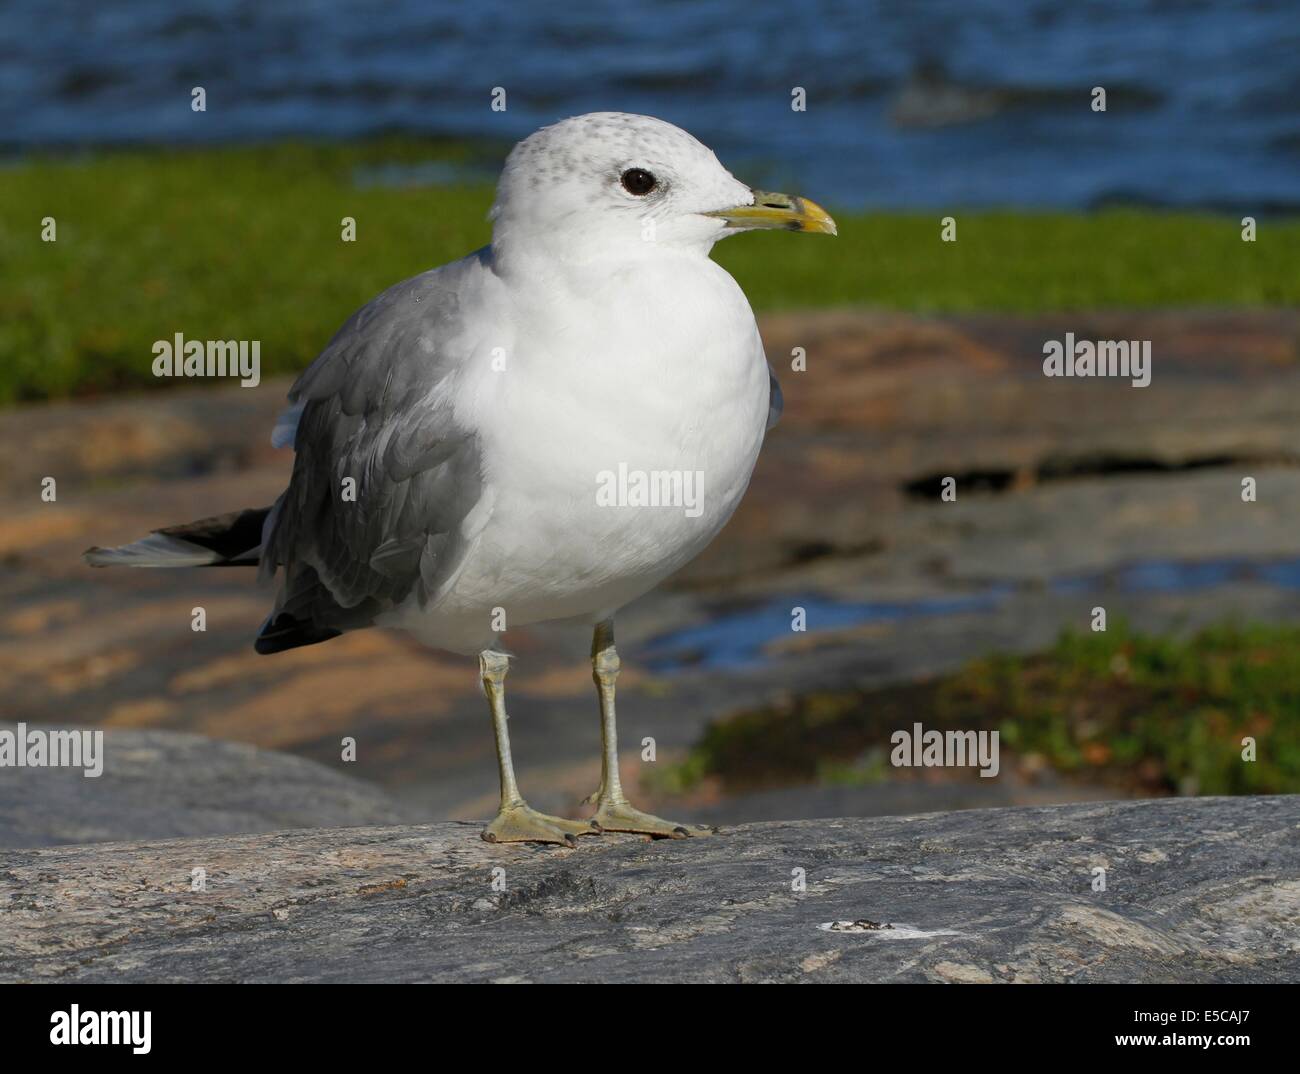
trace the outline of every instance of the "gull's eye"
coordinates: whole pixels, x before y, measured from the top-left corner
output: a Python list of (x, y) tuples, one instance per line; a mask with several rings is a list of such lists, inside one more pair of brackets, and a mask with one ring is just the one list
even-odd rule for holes
[(643, 196), (651, 192), (657, 186), (657, 180), (653, 174), (643, 169), (637, 168), (632, 168), (625, 171), (621, 177), (622, 186), (630, 193), (637, 196)]

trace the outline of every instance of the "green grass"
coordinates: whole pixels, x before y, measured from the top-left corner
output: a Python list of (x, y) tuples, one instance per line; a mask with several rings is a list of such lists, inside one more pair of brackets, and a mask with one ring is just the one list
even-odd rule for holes
[[(1259, 794), (1300, 792), (1300, 627), (1222, 625), (1183, 639), (1138, 635), (1113, 625), (1106, 634), (1064, 634), (1050, 651), (1029, 657), (999, 655), (974, 661), (952, 675), (930, 682), (869, 691), (835, 691), (805, 695), (774, 707), (744, 712), (712, 725), (683, 761), (662, 771), (655, 782), (661, 792), (681, 792), (711, 777), (731, 792), (805, 783), (879, 782), (897, 773), (887, 765), (891, 733), (919, 721), (926, 729), (1000, 731), (1004, 767), (1017, 762), (1029, 770), (1044, 765), (1067, 776), (1144, 793)], [(1243, 761), (1243, 738), (1255, 738), (1257, 759)]]
[[(462, 255), (488, 242), (491, 191), (486, 183), (438, 188), (357, 187), (358, 169), (387, 162), (472, 161), (495, 169), (501, 148), (387, 139), (344, 145), (279, 144), (227, 149), (122, 152), (69, 160), (29, 160), (0, 167), (0, 403), (161, 385), (151, 374), (151, 343), (179, 331), (194, 339), (260, 339), (264, 373), (297, 370), (310, 361), (346, 316), (388, 284)], [(1263, 222), (1258, 243), (1241, 243), (1237, 221), (1224, 217), (1118, 211), (1095, 214), (958, 213), (958, 243), (940, 243), (938, 215), (839, 214), (839, 239), (771, 233), (738, 237), (716, 248), (717, 259), (737, 276), (757, 309), (860, 305), (916, 311), (1032, 311), (1167, 306), (1259, 306), (1300, 303), (1300, 221)], [(58, 242), (40, 242), (40, 220), (49, 215), (57, 220)], [(357, 218), (358, 241), (340, 242), (342, 217)]]

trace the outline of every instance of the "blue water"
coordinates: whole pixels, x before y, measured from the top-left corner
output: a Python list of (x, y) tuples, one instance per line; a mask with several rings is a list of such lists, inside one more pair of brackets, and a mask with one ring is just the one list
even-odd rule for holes
[[(546, 122), (587, 110), (614, 109), (654, 113), (692, 129), (749, 181), (795, 188), (835, 205), (946, 208), (962, 205), (1089, 206), (1118, 200), (1261, 211), (1300, 206), (1300, 11), (1295, 0), (1205, 3), (1192, 0), (844, 0), (615, 3), (594, 5), (331, 0), (141, 0), (117, 5), (59, 0), (12, 0), (0, 6), (0, 147), (10, 150), (111, 142), (180, 143), (260, 139), (295, 134), (341, 138), (387, 130), (515, 139)], [(1109, 87), (1109, 112), (1094, 114), (1087, 105), (1093, 85)], [(199, 84), (208, 90), (208, 112), (191, 112), (189, 90)], [(493, 86), (507, 88), (507, 111), (489, 110)], [(808, 111), (790, 111), (793, 86), (807, 89)]]
[[(804, 607), (809, 634), (927, 616), (971, 613), (993, 609), (1017, 592), (1016, 586), (998, 582), (963, 596), (892, 602), (841, 602), (818, 595), (785, 596), (716, 616), (706, 623), (655, 637), (643, 649), (643, 661), (655, 672), (668, 673), (688, 667), (739, 669), (757, 666), (765, 661), (764, 650), (770, 643), (791, 637), (792, 608)], [(1046, 588), (1058, 596), (1117, 590), (1126, 593), (1193, 593), (1235, 583), (1257, 583), (1300, 592), (1300, 559), (1259, 562), (1234, 558), (1191, 562), (1156, 560), (1134, 563), (1105, 574), (1071, 575), (1052, 580)]]

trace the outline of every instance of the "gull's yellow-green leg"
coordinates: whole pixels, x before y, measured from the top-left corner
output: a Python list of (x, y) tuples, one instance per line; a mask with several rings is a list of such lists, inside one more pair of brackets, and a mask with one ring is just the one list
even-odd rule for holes
[(509, 740), (504, 694), (504, 682), (508, 667), (508, 657), (503, 653), (486, 649), (480, 655), (480, 671), (491, 712), (495, 735), (500, 776), (501, 802), (498, 814), (481, 834), (484, 840), (492, 843), (526, 841), (574, 845), (578, 834), (600, 834), (601, 828), (593, 821), (585, 822), (573, 821), (541, 813), (530, 808), (520, 794), (515, 777)]
[(605, 620), (595, 627), (592, 646), (593, 678), (596, 684), (600, 701), (602, 732), (602, 772), (599, 790), (585, 801), (596, 803), (597, 809), (591, 821), (606, 830), (641, 833), (674, 838), (709, 834), (713, 829), (701, 825), (688, 825), (666, 820), (638, 810), (629, 803), (622, 789), (619, 775), (615, 704), (615, 689), (620, 663), (615, 646), (612, 620)]

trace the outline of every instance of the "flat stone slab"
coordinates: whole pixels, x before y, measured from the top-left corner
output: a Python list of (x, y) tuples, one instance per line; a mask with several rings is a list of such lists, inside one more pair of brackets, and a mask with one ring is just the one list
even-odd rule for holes
[[(484, 844), (475, 824), (372, 827), (0, 852), (0, 981), (834, 981), (1085, 982), (1293, 981), (1300, 977), (1300, 796), (1097, 803), (862, 819), (765, 823), (727, 829), (710, 838), (649, 842), (628, 836), (583, 837), (577, 850)], [(193, 890), (194, 870), (203, 870), (205, 890)], [(1105, 891), (1095, 889), (1097, 869), (1105, 870)]]

